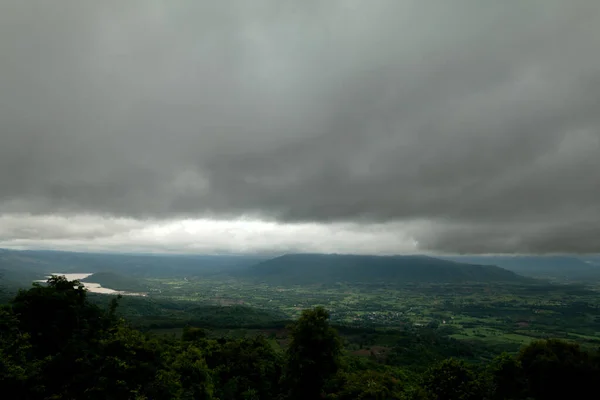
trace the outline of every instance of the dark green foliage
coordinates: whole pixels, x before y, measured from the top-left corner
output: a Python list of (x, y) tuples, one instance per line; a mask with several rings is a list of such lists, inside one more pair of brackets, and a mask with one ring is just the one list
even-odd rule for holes
[(596, 391), (597, 381), (600, 377), (597, 361), (588, 353), (582, 350), (577, 344), (552, 339), (543, 341), (537, 341), (522, 349), (517, 358), (522, 366), (523, 373), (527, 382), (528, 390), (532, 397), (545, 399), (588, 398), (589, 394)]
[(423, 387), (432, 399), (439, 400), (480, 400), (486, 397), (486, 386), (479, 375), (463, 361), (452, 359), (447, 359), (431, 367), (425, 374), (423, 378)]
[(192, 318), (190, 323), (205, 327), (230, 327), (234, 328), (243, 327), (249, 328), (253, 327), (280, 326), (285, 326), (285, 316), (275, 312), (243, 306), (233, 305), (235, 306), (208, 306), (198, 307), (187, 310), (187, 312)]
[[(119, 325), (112, 328), (98, 344), (94, 353), (90, 353), (89, 357), (76, 360), (78, 368), (75, 373), (81, 377), (80, 382), (82, 386), (78, 392), (89, 398), (101, 398), (106, 392), (117, 398), (128, 398), (134, 393), (141, 395), (152, 395), (156, 398), (167, 398), (172, 395), (176, 397), (177, 390), (167, 390), (170, 386), (169, 382), (154, 381), (154, 377), (164, 375), (169, 369), (161, 353), (161, 343), (147, 338), (138, 331), (129, 328), (123, 325)], [(74, 389), (70, 389), (67, 393), (73, 393)]]
[(386, 358), (386, 363), (398, 366), (409, 366), (414, 369), (420, 370), (425, 369), (432, 364), (436, 362), (450, 357), (465, 358), (474, 358), (477, 352), (481, 352), (482, 349), (476, 349), (468, 343), (439, 335), (433, 330), (427, 329), (423, 329), (416, 332), (406, 332), (398, 335), (396, 344), (390, 351)]
[(513, 400), (523, 398), (526, 391), (526, 383), (520, 361), (516, 359), (507, 353), (503, 353), (494, 359), (489, 365), (487, 369), (492, 386), (492, 398), (495, 400)]
[(70, 282), (63, 277), (52, 276), (48, 281), (46, 285), (34, 284), (30, 290), (20, 290), (16, 297), (11, 302), (12, 310), (19, 320), (19, 330), (32, 334), (30, 340), (36, 355), (42, 357), (57, 351), (62, 351), (74, 341), (91, 340), (106, 328), (109, 321), (104, 316), (100, 308), (86, 301), (86, 291), (78, 281)]
[(285, 378), (290, 390), (290, 398), (299, 399), (317, 399), (321, 394), (326, 381), (337, 373), (339, 366), (342, 347), (338, 333), (329, 324), (329, 314), (322, 306), (311, 310), (305, 310), (297, 321), (290, 326), (290, 334), (291, 340), (287, 352), (288, 361)]
[[(88, 302), (86, 291), (76, 282), (70, 282), (61, 277), (52, 277), (46, 286), (35, 285), (30, 289), (20, 291), (8, 308), (1, 311), (2, 335), (0, 341), (0, 388), (11, 388), (24, 399), (180, 399), (188, 392), (178, 371), (178, 363), (169, 361), (165, 343), (147, 337), (140, 332), (127, 326), (115, 317), (116, 300), (112, 301), (106, 311)], [(208, 387), (202, 391), (210, 394), (209, 380), (194, 383)], [(202, 358), (197, 360), (202, 366)]]
[[(0, 307), (0, 393), (23, 400), (76, 399), (238, 400), (295, 400), (327, 399), (346, 400), (542, 400), (594, 398), (595, 384), (600, 375), (598, 353), (587, 351), (572, 343), (556, 340), (538, 341), (524, 347), (516, 357), (505, 353), (488, 362), (475, 365), (456, 359), (439, 360), (463, 350), (452, 341), (435, 337), (434, 330), (406, 331), (396, 338), (396, 345), (387, 357), (356, 357), (344, 351), (338, 332), (330, 326), (328, 312), (320, 307), (303, 311), (299, 319), (290, 325), (285, 352), (275, 340), (276, 334), (267, 339), (262, 335), (237, 339), (226, 337), (215, 338), (208, 329), (187, 326), (180, 340), (149, 335), (131, 327), (116, 315), (121, 298), (114, 298), (104, 307), (90, 302), (87, 291), (77, 282), (70, 282), (61, 277), (52, 277), (45, 286), (35, 284), (31, 289), (20, 291), (9, 304)], [(344, 328), (345, 333), (367, 342), (380, 331)], [(418, 373), (420, 365), (429, 365), (424, 373)]]
[(175, 392), (180, 399), (189, 399), (208, 400), (213, 398), (214, 387), (212, 383), (212, 379), (211, 372), (204, 358), (204, 355), (199, 348), (192, 346), (182, 348), (179, 352), (169, 352), (167, 356), (172, 357), (166, 361), (171, 367), (171, 371), (163, 371), (159, 376), (166, 382), (173, 386), (165, 392), (167, 394)]
[[(119, 303), (120, 314), (135, 326), (153, 329), (162, 328), (183, 328), (187, 326), (207, 328), (230, 328), (234, 329), (245, 328), (283, 328), (288, 325), (290, 321), (286, 316), (279, 312), (238, 305), (226, 306), (206, 305), (198, 306), (197, 303), (187, 301), (179, 302), (163, 298), (157, 299), (153, 297), (123, 296)], [(100, 304), (104, 304), (106, 300), (104, 295), (89, 294), (90, 301)]]
[(29, 334), (19, 332), (19, 321), (8, 307), (0, 307), (0, 389), (4, 390), (9, 393), (17, 393), (23, 390), (27, 383), (28, 376), (37, 373), (37, 366), (28, 363), (28, 354), (31, 349), (29, 342)]
[(201, 328), (189, 327), (189, 326), (184, 328), (182, 335), (182, 341), (186, 342), (187, 341), (192, 341), (190, 342), (198, 341), (207, 337), (207, 334), (205, 330)]
[(280, 392), (279, 381), (281, 377), (283, 365), (283, 358), (264, 337), (260, 336), (250, 339), (242, 339), (238, 340), (226, 339), (215, 341), (205, 341), (202, 346), (202, 351), (211, 370), (216, 388), (216, 396), (221, 400), (250, 399), (275, 399)]
[(423, 256), (372, 256), (350, 255), (300, 254), (291, 254), (265, 261), (253, 267), (242, 275), (266, 282), (282, 284), (302, 284), (348, 282), (384, 282), (391, 283), (436, 282), (525, 282), (531, 280), (499, 267), (467, 264), (444, 260)]
[(345, 372), (339, 374), (333, 381), (332, 393), (327, 396), (327, 398), (341, 400), (384, 400), (403, 399), (404, 386), (398, 378), (390, 373), (370, 370), (347, 373)]

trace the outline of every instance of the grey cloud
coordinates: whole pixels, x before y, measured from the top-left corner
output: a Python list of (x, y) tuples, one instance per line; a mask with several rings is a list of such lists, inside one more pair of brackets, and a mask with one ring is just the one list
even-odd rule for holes
[(0, 248), (24, 248), (123, 252), (216, 253), (246, 253), (279, 254), (287, 252), (321, 252), (397, 254), (415, 251), (415, 243), (407, 233), (399, 233), (399, 226), (395, 223), (361, 225), (349, 223), (317, 224), (313, 223), (285, 224), (246, 219), (214, 221), (216, 220), (138, 221), (131, 219), (111, 219), (95, 216), (37, 216), (23, 214), (0, 217)]
[(477, 1), (303, 1), (159, 2), (13, 1), (0, 5), (0, 213), (70, 214), (87, 213), (136, 218), (166, 219), (188, 217), (234, 218), (244, 214), (287, 222), (339, 222), (429, 221), (431, 229), (412, 232), (424, 251), (513, 252), (600, 251), (589, 230), (600, 225), (600, 71), (600, 6), (592, 1), (481, 2)]
[(476, 253), (499, 254), (513, 253), (536, 254), (544, 253), (549, 254), (582, 253), (594, 252), (593, 242), (600, 233), (600, 228), (596, 221), (569, 221), (565, 223), (540, 223), (536, 224), (524, 223), (500, 223), (492, 225), (477, 225), (446, 223), (427, 229), (420, 228), (415, 234), (419, 239), (418, 247), (423, 250), (439, 253), (461, 253), (465, 254)]
[(0, 216), (0, 243), (7, 244), (16, 241), (27, 240), (41, 242), (52, 240), (63, 240), (78, 239), (82, 240), (105, 239), (117, 235), (126, 234), (134, 230), (143, 228), (145, 225), (141, 222), (129, 219), (115, 218), (104, 218), (92, 216), (79, 216), (72, 218), (61, 216), (53, 216), (18, 214)]

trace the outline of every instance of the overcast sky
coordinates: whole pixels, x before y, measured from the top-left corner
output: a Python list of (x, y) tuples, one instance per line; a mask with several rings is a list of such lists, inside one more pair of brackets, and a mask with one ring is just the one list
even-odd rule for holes
[(3, 0), (0, 4), (0, 247), (208, 253), (215, 252), (313, 251), (386, 254), (401, 253), (505, 253), (600, 252), (600, 2), (595, 0), (461, 1), (356, 0), (188, 1), (121, 0), (83, 1)]

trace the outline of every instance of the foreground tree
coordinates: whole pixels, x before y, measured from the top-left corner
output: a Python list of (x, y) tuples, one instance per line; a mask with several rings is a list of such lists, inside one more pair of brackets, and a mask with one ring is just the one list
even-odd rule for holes
[(594, 359), (577, 344), (553, 339), (534, 342), (522, 349), (517, 358), (522, 367), (527, 386), (529, 396), (538, 399), (564, 399), (569, 398), (578, 399), (589, 398), (590, 394), (595, 392), (597, 388), (596, 382), (600, 376), (600, 371)]
[(404, 399), (403, 394), (404, 388), (399, 379), (390, 373), (371, 370), (363, 370), (365, 371), (347, 372), (339, 373), (335, 383), (336, 388), (335, 393), (330, 394), (327, 398), (339, 400), (395, 400)]
[[(6, 309), (0, 312), (0, 388), (19, 394), (21, 399), (145, 399), (181, 399), (188, 393), (195, 393), (193, 398), (210, 399), (210, 387), (209, 382), (198, 379), (191, 388), (182, 386), (181, 373), (192, 376), (191, 371), (202, 370), (203, 364), (201, 359), (191, 361), (192, 367), (187, 366), (185, 357), (168, 364), (165, 355), (171, 350), (160, 341), (127, 326), (115, 316), (116, 300), (111, 302), (108, 310), (104, 310), (89, 302), (86, 290), (77, 282), (69, 281), (62, 277), (51, 277), (45, 285), (34, 284), (30, 290), (21, 290)], [(196, 376), (203, 376), (201, 372), (195, 372)]]
[(28, 334), (20, 332), (18, 326), (18, 320), (8, 307), (0, 306), (0, 388), (7, 393), (22, 393), (26, 390), (28, 381), (30, 377), (38, 373), (36, 366), (28, 362), (28, 353), (31, 348)]
[(222, 400), (253, 399), (275, 399), (280, 393), (279, 380), (281, 376), (282, 364), (281, 356), (274, 350), (272, 345), (262, 335), (254, 338), (232, 339), (225, 339), (205, 341), (201, 348), (211, 371), (216, 388), (215, 396)]
[(285, 381), (289, 390), (289, 398), (294, 399), (311, 400), (320, 398), (326, 381), (334, 376), (339, 369), (341, 352), (342, 347), (340, 338), (336, 330), (329, 325), (329, 314), (323, 307), (318, 307), (311, 310), (305, 310), (297, 321), (290, 326), (291, 341), (287, 351), (287, 366), (285, 376)]
[[(285, 399), (378, 400), (540, 400), (593, 398), (599, 371), (600, 354), (583, 350), (577, 344), (556, 340), (537, 341), (523, 348), (517, 357), (503, 353), (486, 366), (471, 366), (462, 361), (448, 359), (432, 366), (421, 376), (410, 368), (402, 369), (382, 364), (380, 359), (369, 359), (346, 355), (342, 364), (340, 336), (330, 325), (328, 312), (321, 307), (304, 311), (299, 319), (289, 327), (291, 340), (284, 359), (280, 348), (262, 336), (238, 339), (222, 337), (216, 341), (200, 328), (186, 328), (180, 340), (147, 334), (129, 326), (116, 315), (118, 297), (112, 300), (106, 309), (90, 303), (84, 287), (60, 277), (52, 277), (46, 285), (35, 284), (30, 290), (21, 290), (9, 304), (0, 305), (0, 394), (24, 400), (76, 399), (89, 400), (192, 400), (266, 400)], [(397, 357), (417, 355), (412, 352), (397, 352)]]
[(492, 399), (497, 400), (515, 400), (524, 398), (526, 387), (521, 364), (517, 359), (507, 353), (503, 353), (495, 358), (487, 367), (487, 372), (489, 375), (491, 385)]
[(462, 361), (453, 359), (447, 359), (431, 367), (425, 374), (423, 378), (423, 386), (432, 400), (480, 400), (486, 398), (487, 387), (479, 375), (474, 372), (472, 368)]

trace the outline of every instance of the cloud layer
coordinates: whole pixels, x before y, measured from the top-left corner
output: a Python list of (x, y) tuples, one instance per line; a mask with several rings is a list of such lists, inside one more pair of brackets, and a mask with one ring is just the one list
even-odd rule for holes
[(60, 217), (51, 216), (14, 215), (0, 217), (0, 247), (20, 249), (36, 248), (85, 251), (139, 252), (146, 253), (180, 253), (239, 254), (248, 253), (275, 254), (297, 252), (360, 254), (371, 253), (386, 254), (413, 253), (417, 251), (417, 245), (409, 235), (403, 232), (411, 225), (394, 223), (361, 225), (350, 223), (339, 223), (327, 224), (307, 223), (285, 224), (248, 219), (228, 220), (189, 219), (174, 221), (140, 221), (123, 218), (107, 218), (88, 216)]
[[(376, 236), (386, 243), (399, 235), (405, 239), (396, 252), (408, 251), (414, 240), (418, 252), (599, 252), (600, 222), (600, 6), (596, 2), (545, 0), (521, 2), (439, 1), (252, 1), (205, 2), (201, 1), (8, 1), (0, 5), (0, 216), (24, 221), (12, 226), (6, 240), (30, 241), (65, 240), (82, 241), (113, 237), (188, 220), (237, 225), (241, 218), (274, 227), (278, 232), (296, 232), (284, 246), (272, 237), (250, 251), (283, 247), (312, 248), (300, 237), (310, 233), (297, 227), (312, 226), (319, 230), (325, 252), (358, 245), (337, 245), (332, 233), (359, 234), (361, 229), (386, 228)], [(67, 220), (77, 218), (75, 226), (38, 237), (53, 218)], [(365, 252), (390, 252), (389, 245), (371, 245)], [(37, 217), (41, 227), (30, 230)]]

